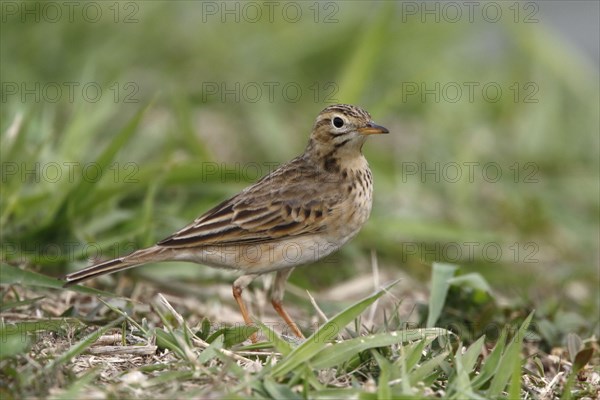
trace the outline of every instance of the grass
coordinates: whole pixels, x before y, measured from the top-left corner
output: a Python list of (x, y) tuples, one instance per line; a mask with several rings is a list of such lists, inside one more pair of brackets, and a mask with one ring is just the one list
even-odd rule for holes
[[(253, 394), (260, 397), (286, 398), (303, 396), (317, 398), (368, 396), (374, 398), (440, 396), (451, 398), (476, 398), (523, 397), (554, 393), (558, 387), (573, 387), (577, 375), (576, 393), (579, 397), (592, 396), (597, 387), (592, 382), (593, 368), (589, 363), (597, 346), (572, 334), (565, 353), (571, 361), (543, 356), (539, 334), (532, 327), (534, 312), (515, 323), (502, 326), (497, 335), (482, 335), (468, 345), (457, 329), (410, 327), (395, 314), (380, 325), (361, 320), (361, 315), (376, 303), (390, 296), (397, 282), (353, 304), (326, 320), (304, 342), (295, 342), (273, 330), (279, 324), (266, 325), (257, 321), (261, 342), (252, 346), (243, 343), (254, 330), (239, 326), (215, 329), (207, 318), (193, 324), (195, 318), (200, 318), (193, 303), (187, 305), (184, 297), (158, 295), (153, 298), (127, 299), (103, 294), (58, 296), (56, 290), (32, 302), (9, 305), (10, 310), (38, 307), (43, 310), (64, 309), (61, 318), (32, 318), (27, 322), (17, 322), (0, 327), (4, 342), (12, 345), (9, 352), (3, 351), (3, 373), (11, 382), (12, 391), (5, 393), (19, 397), (49, 392), (60, 397), (89, 397), (98, 395), (98, 388), (89, 382), (103, 382), (104, 395), (123, 397), (140, 396), (151, 391), (154, 397), (196, 397)], [(62, 282), (3, 265), (3, 285), (12, 285), (12, 294), (25, 297), (31, 293), (41, 293), (61, 286)], [(432, 282), (446, 281), (446, 285), (434, 286), (428, 312), (431, 325), (435, 326), (450, 286), (457, 285), (466, 291), (465, 279), (457, 281), (448, 265), (434, 264)], [(556, 375), (561, 381), (546, 378), (542, 361), (569, 372)], [(385, 313), (389, 302), (375, 306), (375, 311)], [(37, 355), (34, 360), (25, 355), (27, 351)], [(77, 292), (91, 289), (74, 287)], [(6, 315), (17, 319), (17, 312)], [(185, 310), (186, 315), (181, 315), (176, 309)]]
[[(77, 17), (74, 22), (42, 23), (8, 14), (1, 25), (2, 103), (0, 114), (2, 177), (0, 216), (2, 244), (0, 392), (3, 398), (148, 397), (401, 398), (595, 398), (598, 384), (598, 318), (599, 100), (597, 67), (542, 20), (531, 25), (504, 19), (498, 23), (423, 23), (417, 18), (402, 19), (400, 2), (373, 5), (337, 3), (336, 23), (315, 23), (312, 18), (237, 23), (208, 16), (197, 3), (137, 3), (136, 23), (115, 23), (111, 8), (94, 24)], [(369, 141), (364, 147), (375, 177), (375, 202), (370, 222), (350, 245), (316, 265), (299, 269), (292, 275), (285, 302), (310, 340), (296, 343), (267, 306), (261, 281), (247, 293), (263, 343), (253, 347), (243, 341), (249, 334), (230, 296), (231, 274), (185, 263), (152, 265), (66, 290), (55, 277), (87, 265), (89, 258), (110, 258), (156, 242), (303, 149), (313, 117), (332, 100), (363, 105), (392, 134)], [(502, 96), (495, 102), (476, 89), (472, 102), (466, 96), (466, 82), (502, 88)], [(69, 101), (66, 82), (102, 87), (102, 96), (97, 101), (78, 89)], [(278, 89), (288, 86), (303, 89), (298, 100)], [(49, 101), (56, 83), (64, 90), (59, 101)], [(250, 101), (256, 86), (264, 90), (258, 101)], [(450, 96), (458, 86), (464, 94), (457, 102)], [(276, 86), (272, 100), (267, 95), (268, 83)], [(400, 282), (382, 291), (382, 282)], [(313, 16), (306, 2), (303, 15)]]

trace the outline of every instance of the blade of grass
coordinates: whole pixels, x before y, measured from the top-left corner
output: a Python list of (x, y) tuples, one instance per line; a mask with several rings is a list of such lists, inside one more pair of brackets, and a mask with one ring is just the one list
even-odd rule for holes
[(161, 329), (158, 328), (153, 332), (156, 337), (156, 344), (161, 348), (165, 348), (170, 350), (176, 354), (182, 360), (186, 360), (186, 356), (184, 351), (180, 347), (172, 334)]
[(91, 346), (95, 341), (109, 330), (121, 324), (126, 319), (120, 316), (119, 318), (104, 326), (90, 334), (74, 345), (67, 351), (44, 366), (44, 370), (52, 370), (61, 365), (66, 363), (75, 357), (81, 354)]
[(449, 285), (466, 286), (489, 293), (491, 293), (491, 288), (489, 284), (481, 274), (477, 273), (469, 273), (459, 276), (450, 278), (448, 281)]
[[(378, 399), (388, 399), (392, 398), (391, 392), (389, 384), (390, 376), (390, 370), (392, 366), (388, 360), (376, 350), (372, 350), (371, 353), (377, 362), (379, 366), (380, 372), (379, 377), (377, 383), (377, 395)], [(404, 384), (404, 378), (403, 381)]]
[(427, 376), (431, 375), (435, 368), (439, 368), (439, 367), (442, 362), (448, 355), (450, 351), (445, 351), (425, 362), (410, 373), (409, 377), (411, 382), (413, 382), (416, 384), (423, 381)]
[(423, 329), (375, 334), (351, 339), (335, 343), (321, 350), (310, 362), (311, 366), (317, 369), (327, 368), (335, 366), (347, 361), (353, 356), (360, 352), (370, 349), (389, 346), (401, 343), (418, 340), (433, 340), (442, 334), (441, 329)]
[(165, 342), (163, 343), (179, 355), (181, 359), (188, 362), (192, 367), (199, 367), (199, 365), (196, 361), (196, 356), (192, 350), (189, 336), (186, 335), (186, 326), (182, 326), (184, 332), (176, 331), (169, 322), (164, 314), (160, 311), (159, 307), (153, 306), (153, 309), (159, 317), (166, 331), (166, 332), (160, 329), (156, 329), (155, 333), (157, 337), (157, 343), (159, 338)]
[(157, 376), (145, 382), (144, 387), (151, 387), (165, 384), (171, 382), (183, 382), (193, 378), (196, 373), (195, 371), (185, 370), (177, 370), (171, 371), (164, 372)]
[(197, 360), (199, 364), (204, 364), (210, 360), (218, 356), (220, 351), (223, 347), (224, 343), (224, 337), (220, 336), (213, 341), (207, 348), (203, 350)]
[[(127, 124), (115, 137), (112, 141), (94, 162), (100, 170), (106, 170), (119, 150), (121, 150), (134, 134), (145, 112), (152, 106), (152, 102), (139, 110)], [(69, 216), (75, 216), (81, 209), (89, 206), (88, 201), (91, 197), (93, 200), (93, 187), (98, 181), (81, 179), (73, 188), (65, 199), (64, 205)]]
[[(65, 290), (63, 287), (64, 281), (31, 271), (23, 270), (0, 262), (0, 284), (18, 284), (30, 287), (39, 287)], [(67, 288), (69, 290), (84, 294), (105, 296), (111, 298), (119, 298), (115, 294), (83, 286), (78, 285)]]
[(525, 337), (528, 328), (534, 313), (532, 311), (522, 324), (516, 334), (512, 339), (499, 363), (496, 372), (493, 377), (489, 388), (486, 393), (486, 396), (493, 398), (499, 396), (506, 386), (513, 372), (515, 363), (519, 363), (519, 369), (521, 361), (520, 358), (520, 353), (522, 342)]
[(475, 363), (481, 351), (485, 338), (483, 335), (474, 343), (470, 346), (464, 354), (461, 354), (461, 347), (460, 345), (455, 354), (455, 374), (449, 378), (448, 391), (453, 394), (450, 398), (463, 399), (461, 398), (482, 399), (484, 398), (475, 393), (469, 374), (474, 369)]
[(450, 398), (455, 399), (472, 398), (472, 390), (470, 382), (469, 377), (463, 366), (461, 357), (455, 357), (454, 362), (454, 373), (453, 377), (449, 381), (448, 386), (448, 390), (449, 394), (451, 394)]
[(366, 397), (363, 389), (356, 388), (352, 387), (353, 388), (328, 388), (317, 391), (311, 393), (312, 398), (317, 399), (329, 400), (332, 399), (368, 399), (371, 397)]
[(423, 356), (423, 352), (424, 348), (432, 343), (435, 338), (426, 337), (422, 340), (418, 341), (417, 343), (405, 345), (404, 348), (406, 364), (407, 370), (410, 371), (416, 366)]
[(132, 318), (125, 312), (100, 298), (97, 299), (104, 304), (107, 307), (114, 312), (123, 317), (133, 326), (134, 326), (142, 332), (146, 338), (150, 338), (151, 336), (150, 331), (144, 327)]
[(508, 394), (508, 398), (517, 400), (521, 398), (521, 379), (522, 363), (520, 354), (522, 350), (522, 342), (517, 340), (517, 344), (512, 351), (516, 354), (512, 356), (512, 373), (510, 379)]
[(274, 399), (303, 399), (297, 393), (293, 392), (289, 386), (283, 384), (279, 384), (275, 382), (272, 378), (266, 377), (263, 382), (263, 386), (266, 392)]
[(77, 327), (78, 328), (85, 326), (79, 319), (73, 318), (60, 318), (58, 319), (46, 319), (34, 321), (26, 321), (7, 324), (2, 322), (0, 325), (0, 338), (4, 338), (9, 336), (18, 335), (20, 336), (40, 332), (52, 332), (56, 333), (60, 332), (64, 332), (69, 328)]
[(475, 364), (481, 352), (485, 340), (485, 336), (481, 336), (477, 341), (470, 345), (468, 349), (466, 350), (464, 354), (458, 354), (457, 350), (457, 358), (461, 358), (462, 365), (467, 373), (471, 373), (475, 367)]
[(0, 330), (0, 338), (2, 341), (2, 346), (0, 346), (0, 361), (17, 355), (26, 353), (32, 343), (30, 336), (25, 334), (15, 326), (3, 326)]
[(497, 398), (505, 388), (510, 378), (513, 374), (515, 364), (519, 364), (519, 374), (520, 372), (520, 341), (513, 341), (507, 348), (505, 353), (500, 362), (497, 371), (492, 380), (489, 388), (486, 392), (486, 396), (489, 398)]
[(2, 312), (15, 308), (27, 305), (33, 304), (42, 299), (46, 297), (44, 296), (41, 296), (33, 298), (19, 301), (17, 301), (4, 303), (0, 304), (0, 312)]
[(287, 342), (281, 339), (277, 333), (260, 321), (256, 320), (255, 322), (259, 328), (268, 339), (272, 343), (276, 350), (284, 356), (288, 355), (292, 350), (292, 346)]
[(484, 362), (483, 366), (480, 371), (480, 373), (474, 380), (472, 384), (475, 390), (479, 389), (482, 386), (490, 379), (494, 376), (498, 368), (500, 360), (504, 351), (506, 345), (507, 331), (508, 330), (504, 329), (501, 334), (497, 341), (496, 345), (490, 354)]
[(206, 340), (206, 342), (211, 343), (218, 337), (222, 337), (224, 341), (224, 345), (227, 349), (237, 344), (243, 343), (247, 339), (254, 333), (257, 331), (257, 328), (244, 325), (239, 325), (237, 326), (221, 328), (209, 336)]
[(449, 286), (449, 280), (453, 277), (457, 267), (450, 264), (438, 263), (434, 263), (432, 268), (431, 291), (426, 328), (433, 328), (439, 317), (444, 306)]
[(66, 400), (78, 398), (85, 398), (84, 393), (85, 387), (89, 384), (96, 379), (101, 372), (100, 366), (96, 366), (86, 371), (86, 373), (74, 380), (72, 384), (66, 388), (63, 392), (56, 396), (52, 396), (52, 398), (57, 400), (62, 399)]
[(397, 283), (397, 280), (385, 288), (352, 305), (339, 313), (313, 333), (306, 341), (296, 348), (285, 358), (271, 370), (270, 374), (274, 377), (280, 377), (290, 372), (302, 364), (307, 362), (326, 347), (329, 340), (335, 338), (340, 331), (368, 307), (379, 298), (391, 287)]
[(412, 395), (413, 391), (411, 385), (409, 371), (406, 364), (406, 358), (405, 353), (401, 347), (401, 356), (399, 361), (400, 363), (401, 383), (402, 393), (405, 395)]

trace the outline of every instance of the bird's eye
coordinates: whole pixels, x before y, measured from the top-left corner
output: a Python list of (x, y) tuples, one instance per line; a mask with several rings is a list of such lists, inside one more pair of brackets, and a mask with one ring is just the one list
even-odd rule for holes
[(343, 119), (339, 117), (335, 117), (333, 120), (333, 125), (337, 128), (339, 128), (343, 127), (344, 123)]

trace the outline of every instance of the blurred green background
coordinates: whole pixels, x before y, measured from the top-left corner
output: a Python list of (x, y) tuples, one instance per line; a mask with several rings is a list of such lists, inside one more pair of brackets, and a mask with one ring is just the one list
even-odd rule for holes
[[(88, 257), (108, 258), (154, 243), (303, 150), (315, 117), (327, 105), (339, 102), (357, 104), (369, 110), (376, 122), (390, 128), (391, 135), (371, 138), (364, 148), (375, 178), (375, 200), (371, 220), (356, 239), (322, 267), (299, 268), (290, 280), (317, 292), (371, 270), (370, 251), (375, 250), (381, 267), (392, 274), (400, 270), (425, 283), (433, 260), (459, 264), (464, 272), (479, 271), (510, 304), (538, 309), (538, 314), (564, 329), (589, 334), (598, 330), (599, 190), (599, 95), (598, 56), (556, 24), (556, 7), (574, 10), (585, 21), (597, 24), (597, 3), (548, 2), (482, 2), (470, 12), (463, 3), (389, 2), (154, 2), (80, 2), (71, 9), (61, 3), (2, 2), (2, 97), (1, 124), (2, 188), (0, 208), (3, 259), (54, 276), (86, 265)], [(165, 264), (170, 268), (142, 273), (186, 277), (199, 282), (214, 278), (212, 269)], [(561, 18), (568, 28), (585, 24)], [(137, 127), (135, 117), (145, 109)]]

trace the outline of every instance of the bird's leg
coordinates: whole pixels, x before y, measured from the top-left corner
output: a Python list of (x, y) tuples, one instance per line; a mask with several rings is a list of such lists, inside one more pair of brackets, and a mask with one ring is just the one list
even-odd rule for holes
[(295, 323), (283, 307), (282, 302), (284, 295), (286, 281), (293, 270), (293, 268), (277, 271), (271, 294), (271, 299), (272, 305), (275, 310), (284, 320), (297, 337), (304, 339), (304, 336)]
[[(249, 314), (245, 305), (242, 298), (242, 291), (259, 275), (243, 275), (235, 280), (232, 287), (233, 296), (237, 303), (239, 307), (243, 317), (244, 321), (247, 326), (252, 326), (253, 322), (250, 318)], [(253, 333), (250, 337), (251, 343), (257, 343), (256, 333)]]

